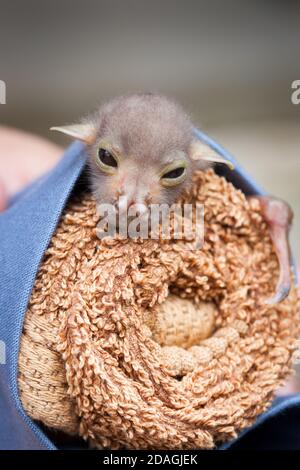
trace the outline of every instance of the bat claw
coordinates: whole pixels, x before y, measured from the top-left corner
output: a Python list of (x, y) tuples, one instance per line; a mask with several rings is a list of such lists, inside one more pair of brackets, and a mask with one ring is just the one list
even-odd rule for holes
[(271, 306), (271, 305), (275, 305), (282, 302), (283, 301), (287, 298), (289, 294), (291, 289), (291, 285), (287, 285), (289, 286), (282, 286), (277, 288), (274, 296), (270, 298), (265, 301), (265, 304)]
[(261, 210), (265, 220), (268, 224), (273, 245), (277, 258), (279, 266), (279, 278), (277, 284), (276, 291), (273, 297), (265, 301), (265, 305), (274, 305), (279, 303), (286, 299), (291, 289), (292, 283), (292, 279), (290, 269), (292, 262), (288, 237), (293, 218), (293, 212), (286, 202), (270, 196), (258, 196), (257, 198), (260, 203)]

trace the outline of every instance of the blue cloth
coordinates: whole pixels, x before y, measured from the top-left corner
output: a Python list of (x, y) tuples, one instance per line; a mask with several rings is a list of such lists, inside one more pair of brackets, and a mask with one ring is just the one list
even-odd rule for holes
[[(0, 449), (56, 449), (57, 445), (49, 438), (41, 427), (30, 419), (24, 410), (19, 398), (17, 384), (17, 368), (20, 336), (21, 336), (23, 320), (38, 268), (68, 198), (85, 165), (86, 159), (83, 145), (77, 142), (69, 147), (63, 158), (53, 171), (41, 178), (15, 199), (7, 211), (0, 215), (0, 340), (6, 347), (6, 360), (4, 365), (0, 354)], [(246, 431), (236, 440), (219, 448), (242, 448), (246, 446), (250, 435), (255, 442), (255, 436), (259, 436), (260, 449), (272, 445), (273, 441), (287, 449), (290, 444), (300, 449), (300, 434), (299, 430), (300, 416), (300, 395), (278, 401), (270, 410), (259, 418), (253, 427)], [(231, 155), (207, 136), (195, 130), (197, 136), (210, 145), (222, 155), (233, 162), (236, 167), (234, 172), (224, 169), (227, 178), (247, 194), (263, 194), (262, 190), (237, 163)], [(278, 432), (277, 440), (266, 440), (271, 435), (270, 430), (264, 433), (264, 426), (270, 425), (273, 433)], [(285, 431), (288, 426), (290, 434)]]

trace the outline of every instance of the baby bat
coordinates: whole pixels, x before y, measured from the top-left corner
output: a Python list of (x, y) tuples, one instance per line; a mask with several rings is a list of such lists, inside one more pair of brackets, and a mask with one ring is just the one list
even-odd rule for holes
[[(162, 95), (149, 93), (143, 93), (118, 97), (100, 107), (97, 112), (77, 124), (51, 128), (84, 142), (87, 148), (91, 188), (97, 203), (114, 203), (119, 211), (126, 211), (134, 204), (140, 213), (145, 212), (150, 204), (173, 204), (183, 190), (191, 184), (193, 172), (197, 170), (203, 170), (213, 163), (221, 163), (232, 167), (231, 163), (218, 154), (208, 146), (196, 139), (193, 130), (193, 126), (189, 117), (178, 104)], [(276, 255), (279, 263), (280, 273), (274, 297), (268, 300), (267, 304), (275, 304), (285, 299), (289, 293), (291, 286), (290, 264), (291, 265), (288, 237), (289, 229), (292, 219), (292, 211), (286, 203), (271, 197), (258, 197), (263, 215), (270, 228), (270, 233)]]

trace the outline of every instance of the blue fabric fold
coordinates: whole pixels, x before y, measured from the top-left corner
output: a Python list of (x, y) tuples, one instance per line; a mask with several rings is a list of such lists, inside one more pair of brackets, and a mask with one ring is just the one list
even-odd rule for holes
[(17, 369), (20, 337), (22, 330), (23, 321), (38, 268), (58, 221), (64, 206), (72, 189), (84, 166), (86, 158), (82, 144), (75, 143), (67, 151), (64, 157), (53, 171), (40, 179), (13, 202), (9, 209), (0, 216), (0, 318), (0, 338), (6, 346), (6, 363), (0, 365), (0, 449), (55, 449), (54, 445), (41, 430), (26, 414), (19, 399), (17, 384)]
[[(15, 198), (7, 211), (0, 215), (0, 339), (6, 346), (5, 364), (0, 364), (0, 449), (56, 449), (57, 445), (49, 438), (39, 425), (31, 420), (22, 407), (18, 393), (17, 381), (19, 345), (24, 317), (39, 266), (68, 198), (86, 163), (85, 147), (77, 142), (69, 147), (59, 164), (48, 174), (41, 178)], [(230, 154), (204, 133), (195, 130), (196, 135), (223, 156), (235, 164), (234, 172), (227, 169), (222, 170), (226, 177), (247, 194), (265, 194), (264, 190), (260, 188)], [(280, 418), (285, 410), (295, 410), (294, 416), (300, 416), (300, 396), (294, 396), (277, 403), (258, 419), (254, 425), (235, 440), (220, 447), (220, 449), (238, 448), (239, 442), (244, 443), (246, 436), (254, 433), (267, 422), (276, 417), (277, 429), (280, 430)], [(299, 431), (299, 419), (294, 424)]]

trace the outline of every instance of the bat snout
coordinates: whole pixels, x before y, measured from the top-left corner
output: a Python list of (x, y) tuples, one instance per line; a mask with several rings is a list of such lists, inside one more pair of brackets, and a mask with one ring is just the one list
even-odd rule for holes
[(121, 195), (117, 201), (115, 205), (118, 211), (122, 213), (126, 212), (130, 212), (131, 214), (129, 215), (133, 215), (140, 216), (148, 212), (148, 207), (145, 201), (142, 202), (138, 201), (133, 197), (129, 198), (125, 195)]

